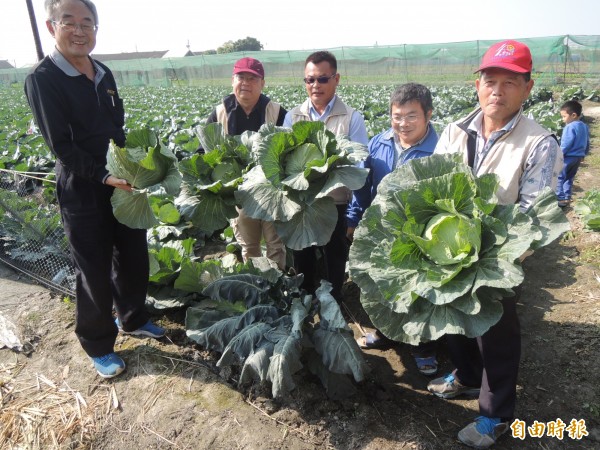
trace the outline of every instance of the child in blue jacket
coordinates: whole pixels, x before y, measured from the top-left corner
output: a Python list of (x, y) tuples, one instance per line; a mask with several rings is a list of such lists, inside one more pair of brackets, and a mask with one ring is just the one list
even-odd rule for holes
[(576, 101), (572, 100), (564, 103), (561, 107), (560, 113), (562, 118), (566, 125), (561, 138), (561, 147), (564, 158), (564, 162), (563, 169), (558, 178), (557, 190), (558, 204), (561, 208), (568, 206), (571, 200), (573, 182), (580, 164), (583, 159), (589, 152), (590, 147), (589, 130), (587, 125), (581, 121), (582, 105)]

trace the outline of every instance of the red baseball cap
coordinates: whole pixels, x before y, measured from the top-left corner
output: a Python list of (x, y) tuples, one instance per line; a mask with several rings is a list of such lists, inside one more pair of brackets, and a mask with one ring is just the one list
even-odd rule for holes
[(233, 73), (234, 75), (240, 73), (250, 73), (264, 79), (264, 69), (262, 63), (256, 59), (249, 57), (244, 57), (236, 62), (234, 66)]
[(486, 52), (483, 57), (479, 68), (476, 73), (488, 68), (500, 68), (519, 73), (532, 73), (532, 58), (530, 50), (526, 45), (520, 42), (512, 40), (505, 40), (491, 46)]

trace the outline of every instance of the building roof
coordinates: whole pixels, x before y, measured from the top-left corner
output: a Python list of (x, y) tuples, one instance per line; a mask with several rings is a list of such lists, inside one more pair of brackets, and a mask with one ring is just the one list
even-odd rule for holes
[(143, 59), (162, 58), (167, 52), (167, 50), (163, 51), (158, 51), (136, 52), (125, 53), (109, 54), (92, 54), (93, 58), (102, 62), (107, 61), (126, 60)]
[(186, 48), (185, 49), (171, 50), (167, 51), (163, 57), (166, 58), (175, 58), (180, 57), (195, 56), (195, 53), (190, 50)]
[(10, 69), (15, 68), (7, 61), (9, 60), (0, 60), (0, 69)]

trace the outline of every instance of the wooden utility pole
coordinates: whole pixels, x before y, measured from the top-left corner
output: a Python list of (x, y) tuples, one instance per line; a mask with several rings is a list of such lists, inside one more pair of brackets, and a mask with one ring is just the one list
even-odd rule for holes
[(33, 35), (37, 54), (38, 61), (41, 61), (44, 57), (41, 44), (39, 33), (37, 26), (34, 9), (33, 10), (32, 0), (26, 0)]

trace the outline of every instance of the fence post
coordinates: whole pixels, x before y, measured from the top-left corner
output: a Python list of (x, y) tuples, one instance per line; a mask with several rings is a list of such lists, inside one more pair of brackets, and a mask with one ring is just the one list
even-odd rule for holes
[(565, 48), (566, 46), (565, 53), (565, 58), (563, 74), (563, 84), (567, 83), (566, 82), (566, 78), (567, 64), (569, 56), (569, 39), (570, 41), (569, 35), (566, 35), (566, 39)]
[(43, 53), (38, 29), (35, 17), (35, 14), (31, 0), (27, 0), (26, 2), (28, 10), (31, 26), (35, 44), (38, 61), (41, 61), (44, 57), (44, 53)]
[(408, 65), (406, 49), (406, 44), (403, 45), (404, 53), (405, 72), (405, 78), (406, 76), (405, 82), (408, 82)]

